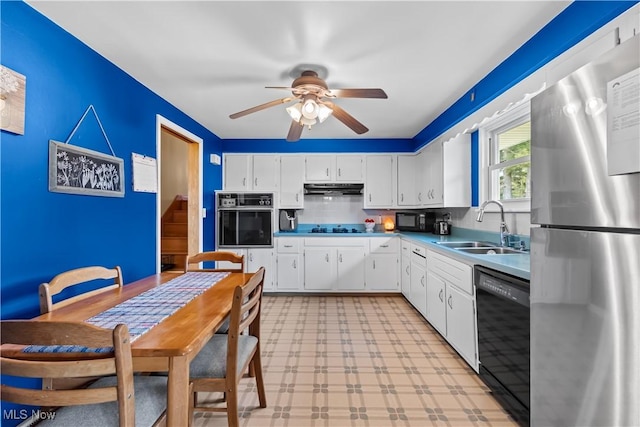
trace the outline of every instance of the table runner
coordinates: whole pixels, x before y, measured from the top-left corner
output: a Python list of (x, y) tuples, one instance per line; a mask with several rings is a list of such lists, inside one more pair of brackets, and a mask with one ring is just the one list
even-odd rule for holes
[[(179, 309), (226, 277), (230, 272), (188, 272), (161, 285), (148, 290), (105, 311), (86, 320), (88, 322), (99, 327), (112, 329), (119, 324), (127, 324), (132, 342)], [(99, 349), (76, 346), (41, 346), (33, 345), (25, 348), (24, 352), (107, 352), (111, 349)]]

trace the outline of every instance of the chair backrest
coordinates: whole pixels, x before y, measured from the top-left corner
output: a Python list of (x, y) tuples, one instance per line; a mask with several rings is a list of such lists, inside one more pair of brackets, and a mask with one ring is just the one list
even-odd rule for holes
[[(71, 390), (33, 389), (17, 386), (1, 385), (2, 400), (15, 403), (49, 407), (81, 405), (117, 401), (121, 426), (135, 426), (135, 406), (130, 336), (126, 325), (121, 324), (112, 329), (104, 329), (86, 323), (33, 321), (25, 320), (7, 320), (0, 322), (0, 334), (2, 346), (0, 350), (0, 369), (3, 374), (26, 378), (74, 378), (116, 375), (117, 381), (115, 386)], [(68, 346), (80, 346), (74, 353), (37, 352), (24, 352), (21, 346)], [(96, 349), (106, 351), (98, 353)]]
[[(99, 266), (90, 266), (67, 271), (59, 274), (53, 278), (50, 282), (41, 284), (39, 288), (40, 310), (42, 314), (47, 313), (53, 310), (70, 304), (79, 300), (123, 286), (123, 281), (121, 269), (117, 266), (111, 269)], [(112, 284), (74, 296), (58, 302), (53, 303), (52, 297), (61, 292), (66, 288), (98, 279), (108, 280), (114, 279)]]
[(238, 341), (241, 334), (244, 330), (248, 328), (249, 335), (260, 339), (260, 324), (263, 289), (265, 270), (264, 266), (260, 268), (245, 285), (236, 287), (234, 291), (228, 334), (227, 372), (237, 373), (238, 351)]
[[(244, 255), (239, 255), (230, 251), (210, 251), (208, 252), (203, 252), (190, 256), (186, 256), (185, 268), (185, 272), (194, 271), (211, 271), (234, 272), (244, 272)], [(210, 261), (220, 262), (220, 261), (233, 263), (238, 265), (229, 268), (199, 268), (198, 264), (202, 262), (212, 262)]]

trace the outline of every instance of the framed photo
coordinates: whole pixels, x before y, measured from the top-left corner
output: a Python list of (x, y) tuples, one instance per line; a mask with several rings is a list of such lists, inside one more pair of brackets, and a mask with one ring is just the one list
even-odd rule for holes
[(0, 129), (17, 134), (24, 135), (25, 111), (26, 77), (23, 75), (14, 71), (7, 67), (0, 65)]
[(49, 191), (74, 194), (113, 197), (124, 197), (124, 163), (123, 159), (87, 149), (56, 141), (49, 140)]

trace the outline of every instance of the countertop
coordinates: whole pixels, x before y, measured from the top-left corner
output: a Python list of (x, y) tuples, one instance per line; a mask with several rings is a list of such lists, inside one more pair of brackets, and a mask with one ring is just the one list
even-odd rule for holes
[(521, 254), (492, 254), (488, 255), (472, 254), (439, 245), (436, 242), (477, 240), (497, 242), (497, 233), (477, 232), (457, 228), (452, 235), (436, 235), (429, 233), (407, 232), (386, 232), (382, 231), (351, 233), (314, 233), (307, 229), (294, 232), (275, 232), (274, 237), (338, 237), (342, 238), (361, 237), (374, 237), (397, 236), (422, 245), (430, 249), (468, 264), (479, 265), (497, 270), (523, 279), (530, 280), (530, 256), (528, 251)]

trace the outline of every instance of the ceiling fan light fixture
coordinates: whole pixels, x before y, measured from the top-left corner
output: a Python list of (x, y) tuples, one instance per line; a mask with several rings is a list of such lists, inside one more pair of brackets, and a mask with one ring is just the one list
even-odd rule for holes
[(301, 103), (297, 103), (287, 108), (286, 109), (287, 112), (293, 120), (299, 123), (303, 115), (302, 114), (302, 110)]
[(301, 108), (301, 112), (304, 117), (308, 119), (315, 119), (318, 115), (319, 106), (315, 100), (311, 98), (308, 98), (304, 100)]
[(325, 105), (323, 104), (319, 104), (318, 107), (318, 111), (317, 118), (320, 123), (324, 122), (333, 112), (333, 110)]

